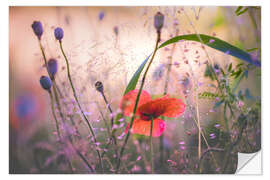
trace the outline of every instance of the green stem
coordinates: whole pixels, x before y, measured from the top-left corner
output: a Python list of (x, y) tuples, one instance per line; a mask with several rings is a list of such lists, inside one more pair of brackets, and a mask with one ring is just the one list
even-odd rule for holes
[[(101, 92), (102, 95), (108, 109), (111, 114), (112, 115), (113, 115), (113, 112), (111, 107), (107, 100), (106, 96), (105, 96), (104, 92)], [(114, 119), (112, 116), (111, 120), (111, 127), (112, 129), (114, 123)]]
[(53, 79), (51, 75), (48, 70), (47, 60), (45, 54), (44, 49), (42, 45), (40, 39), (39, 41), (39, 46), (41, 50), (44, 61), (44, 63), (46, 67), (47, 72), (50, 78)]
[[(111, 134), (110, 132), (111, 136), (111, 141), (113, 141), (114, 146), (115, 150), (115, 154), (117, 159), (118, 159), (118, 151), (117, 144), (117, 140), (114, 133), (116, 132), (113, 130), (114, 121), (114, 117), (112, 116), (111, 119)], [(114, 115), (113, 114), (113, 112), (111, 107), (107, 100), (107, 99), (103, 91), (101, 92), (100, 92), (102, 96), (109, 111), (111, 115)]]
[[(39, 39), (39, 44), (42, 54), (46, 68), (47, 72), (49, 76), (52, 80), (53, 84), (53, 89), (57, 104), (58, 110), (59, 108), (60, 115), (62, 119), (62, 121), (64, 121), (64, 117), (62, 113), (61, 107), (59, 101), (57, 91), (56, 89), (57, 87), (54, 77), (49, 73), (48, 69), (47, 60), (44, 49), (42, 45), (40, 40)], [(54, 105), (53, 94), (52, 96), (51, 90), (49, 91), (51, 102), (51, 106), (53, 115), (56, 122), (56, 127), (59, 139), (60, 140), (61, 140), (60, 131), (56, 114), (55, 115)], [(91, 167), (87, 161), (78, 151), (74, 146), (71, 140), (70, 141), (71, 143), (73, 148), (77, 151), (76, 152), (83, 160), (92, 172), (94, 172), (93, 168)], [(69, 159), (68, 158), (68, 162), (72, 167), (72, 165)], [(73, 172), (73, 170), (71, 167), (71, 172)]]
[[(164, 92), (163, 95), (166, 95), (168, 90), (168, 86), (170, 79), (170, 75), (172, 64), (173, 55), (175, 50), (176, 44), (177, 43), (174, 43), (172, 48), (170, 57), (169, 62), (167, 66), (167, 71), (165, 84), (164, 88)], [(163, 133), (160, 137), (160, 162), (161, 166), (163, 166), (164, 152), (163, 154), (164, 148), (163, 142), (164, 138), (164, 136)], [(179, 29), (176, 29), (175, 37), (176, 35), (177, 37), (179, 33)]]
[(61, 134), (60, 133), (59, 126), (55, 112), (54, 105), (53, 95), (52, 94), (50, 90), (49, 93), (51, 101), (51, 107), (53, 116), (54, 116), (56, 127), (57, 132), (59, 140), (61, 139)]
[[(67, 68), (67, 73), (68, 77), (73, 93), (75, 99), (79, 108), (84, 119), (89, 129), (91, 134), (92, 134), (96, 147), (97, 146), (97, 142), (95, 134), (93, 130), (92, 126), (85, 115), (78, 100), (76, 92), (71, 78), (70, 71), (69, 63), (67, 58), (65, 54), (63, 48), (62, 43), (63, 42), (59, 41), (61, 51), (63, 55), (66, 62)], [(103, 169), (103, 164), (100, 153), (98, 149), (96, 149), (100, 163), (102, 170), (103, 173), (104, 167)]]
[(228, 120), (226, 114), (227, 106), (227, 102), (225, 102), (224, 109), (224, 117), (225, 125), (227, 133), (230, 133), (228, 122)]
[(154, 174), (154, 166), (153, 151), (153, 147), (152, 138), (153, 126), (153, 122), (154, 118), (152, 116), (151, 120), (151, 124), (150, 139), (150, 151), (151, 155), (150, 153), (151, 163), (151, 173)]
[(147, 73), (153, 60), (158, 49), (158, 44), (160, 40), (160, 33), (157, 33), (157, 39), (154, 51), (151, 59), (149, 63), (142, 79), (142, 82), (140, 87), (139, 90), (138, 94), (136, 98), (135, 104), (132, 115), (129, 127), (128, 132), (123, 145), (121, 148), (120, 153), (119, 159), (117, 164), (116, 173), (118, 172), (120, 167), (122, 155), (123, 155), (125, 148), (126, 145), (130, 135), (130, 129), (132, 128), (133, 122), (135, 118), (135, 115), (137, 108), (140, 96), (141, 93), (144, 85)]
[(56, 100), (58, 110), (59, 108), (60, 115), (62, 119), (63, 121), (64, 119), (64, 118), (63, 114), (61, 110), (61, 106), (59, 102), (58, 95), (56, 89), (57, 88), (54, 77), (49, 73), (48, 67), (47, 60), (44, 49), (41, 43), (41, 40), (39, 40), (39, 42), (40, 50), (41, 50), (44, 62), (44, 63), (46, 67), (47, 72), (49, 76), (53, 83), (53, 89)]
[(56, 83), (55, 80), (52, 80), (53, 86), (53, 90), (55, 97), (56, 102), (58, 110), (59, 110), (60, 116), (63, 122), (65, 121), (64, 114), (63, 116), (61, 105), (59, 100), (57, 91), (56, 87)]
[[(58, 122), (55, 111), (54, 106), (54, 101), (53, 96), (51, 92), (51, 90), (48, 91), (50, 96), (51, 101), (51, 105), (52, 113), (54, 117), (57, 131), (57, 133), (60, 143), (61, 141), (61, 136)], [(69, 157), (67, 157), (68, 164), (71, 171), (73, 174), (73, 170), (72, 163), (70, 161)]]

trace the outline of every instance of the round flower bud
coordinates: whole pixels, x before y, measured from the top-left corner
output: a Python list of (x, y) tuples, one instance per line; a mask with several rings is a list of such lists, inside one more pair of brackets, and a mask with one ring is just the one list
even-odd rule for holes
[(41, 76), (40, 81), (40, 83), (43, 89), (47, 90), (51, 90), (50, 89), (52, 85), (51, 79), (49, 77), (45, 76)]
[(41, 22), (37, 21), (34, 21), (32, 25), (32, 28), (35, 34), (38, 38), (40, 40), (43, 33), (43, 28)]
[(159, 12), (155, 15), (154, 20), (154, 25), (158, 33), (159, 31), (160, 33), (161, 28), (162, 29), (164, 21), (164, 15), (161, 13)]
[(101, 93), (103, 93), (104, 89), (102, 82), (98, 81), (95, 83), (96, 90), (100, 92)]
[(60, 41), (61, 41), (64, 35), (64, 32), (62, 28), (58, 27), (54, 30), (54, 32), (55, 38)]
[(99, 19), (100, 21), (103, 20), (103, 19), (105, 15), (105, 14), (102, 10), (99, 14)]
[(50, 59), (48, 62), (48, 70), (53, 79), (54, 79), (55, 74), (57, 73), (58, 67), (57, 61), (54, 59)]

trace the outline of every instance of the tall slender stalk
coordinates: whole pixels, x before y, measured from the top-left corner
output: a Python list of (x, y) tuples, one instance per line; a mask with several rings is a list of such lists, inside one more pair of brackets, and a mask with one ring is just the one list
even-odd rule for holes
[[(111, 138), (114, 144), (116, 157), (118, 160), (118, 151), (117, 144), (117, 140), (115, 136), (113, 128), (114, 122), (114, 117), (112, 116), (111, 118)], [(109, 111), (111, 114), (111, 116), (113, 113), (113, 112), (110, 105), (107, 100), (105, 95), (103, 91), (102, 93), (101, 93), (103, 97), (107, 107), (108, 107)]]
[[(167, 65), (167, 71), (165, 83), (163, 96), (167, 94), (168, 86), (170, 79), (170, 74), (172, 65), (172, 61), (174, 52), (176, 45), (176, 43), (174, 43), (172, 48), (170, 57), (169, 62)], [(164, 145), (163, 143), (164, 137), (163, 133), (160, 137), (160, 163), (162, 167), (164, 159), (163, 155)], [(178, 36), (179, 32), (179, 30), (177, 27), (176, 31), (175, 36)]]
[(152, 138), (153, 126), (153, 122), (154, 118), (152, 116), (151, 119), (151, 123), (150, 138), (150, 151), (151, 155), (150, 153), (151, 165), (151, 173), (154, 174), (154, 160), (153, 157), (154, 159), (153, 154), (153, 145)]
[(60, 133), (59, 126), (55, 111), (54, 107), (54, 103), (53, 96), (50, 90), (49, 93), (51, 101), (51, 107), (53, 116), (55, 121), (57, 133), (59, 140), (61, 139), (61, 134)]
[[(212, 73), (214, 76), (214, 77), (218, 84), (218, 90), (222, 93), (220, 82), (215, 72), (212, 67), (214, 66), (214, 64), (208, 53), (204, 47), (203, 49), (207, 57), (207, 64), (208, 66), (211, 62), (211, 67), (210, 69)], [(201, 153), (201, 136), (202, 132), (201, 131), (200, 120), (198, 119), (198, 132), (199, 130), (198, 139), (198, 146), (199, 144), (198, 151), (198, 156), (200, 159)], [(203, 42), (195, 27), (189, 17), (186, 13), (185, 10), (183, 10), (184, 14), (190, 23), (190, 24), (198, 38), (203, 45)], [(198, 117), (199, 118), (198, 101), (197, 102), (198, 96), (197, 92), (196, 95), (196, 109), (197, 119)], [(214, 158), (213, 154), (214, 153), (210, 152), (213, 157)]]
[(47, 60), (44, 49), (41, 43), (41, 41), (39, 38), (39, 44), (42, 54), (45, 66), (46, 66), (46, 69), (49, 76), (52, 81), (53, 85), (53, 90), (55, 97), (57, 105), (57, 107), (59, 111), (60, 115), (62, 119), (63, 121), (64, 119), (64, 117), (62, 112), (60, 103), (58, 97), (57, 91), (56, 88), (57, 88), (55, 80), (53, 76), (49, 73)]
[(120, 167), (121, 161), (122, 156), (125, 149), (125, 147), (129, 138), (130, 132), (130, 130), (132, 127), (135, 116), (135, 115), (137, 108), (140, 96), (145, 82), (146, 76), (154, 58), (156, 53), (158, 49), (158, 44), (160, 40), (160, 32), (157, 32), (157, 38), (155, 48), (153, 54), (149, 63), (143, 76), (141, 86), (140, 86), (138, 94), (136, 98), (135, 104), (132, 115), (128, 131), (127, 135), (124, 142), (123, 146), (121, 147), (120, 154), (117, 165), (116, 172), (118, 173)]
[[(92, 134), (95, 144), (97, 147), (97, 142), (95, 134), (93, 130), (93, 128), (83, 111), (80, 104), (73, 84), (70, 73), (70, 69), (68, 60), (64, 52), (62, 44), (62, 41), (59, 41), (61, 51), (63, 55), (66, 62), (67, 68), (67, 73), (68, 77), (73, 93), (75, 99), (77, 104), (84, 119), (89, 129), (91, 134)], [(100, 163), (102, 171), (102, 172), (104, 171), (102, 159), (100, 153), (98, 149), (96, 147), (96, 149)]]

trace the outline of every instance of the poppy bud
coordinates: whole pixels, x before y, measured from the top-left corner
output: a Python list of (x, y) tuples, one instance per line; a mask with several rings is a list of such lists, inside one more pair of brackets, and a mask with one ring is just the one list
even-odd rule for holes
[(55, 38), (60, 41), (61, 41), (64, 35), (64, 32), (62, 28), (58, 27), (54, 30), (54, 32)]
[(95, 83), (96, 90), (100, 92), (101, 93), (103, 93), (104, 89), (102, 82), (98, 81)]
[(48, 70), (53, 79), (54, 79), (55, 74), (57, 73), (58, 65), (56, 60), (54, 59), (50, 59), (48, 62)]
[(164, 15), (161, 13), (159, 12), (155, 15), (154, 20), (154, 25), (157, 30), (157, 32), (161, 32), (160, 31), (163, 26), (164, 20)]
[(49, 77), (45, 76), (41, 76), (40, 81), (40, 83), (43, 89), (47, 90), (51, 90), (50, 89), (52, 85), (51, 79)]
[(32, 28), (35, 34), (38, 38), (40, 40), (43, 33), (43, 29), (42, 25), (40, 21), (34, 21), (32, 25)]

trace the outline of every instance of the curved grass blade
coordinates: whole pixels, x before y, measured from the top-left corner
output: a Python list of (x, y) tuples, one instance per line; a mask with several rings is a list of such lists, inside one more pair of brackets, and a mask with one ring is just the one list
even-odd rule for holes
[[(204, 44), (214, 49), (218, 50), (222, 52), (238, 58), (256, 66), (260, 67), (261, 65), (259, 61), (257, 60), (253, 60), (249, 54), (241, 49), (234, 46), (222, 40), (215, 37), (202, 34), (196, 35), (198, 34), (191, 34), (187, 35), (183, 35), (174, 37), (166, 41), (162, 44), (159, 47), (159, 49), (171, 44), (179, 42), (180, 40), (184, 40), (200, 42), (199, 35), (203, 43)], [(124, 94), (126, 94), (130, 91), (135, 89), (140, 75), (147, 61), (150, 57), (153, 54), (151, 53), (143, 62), (139, 67), (131, 79), (126, 89)]]
[(174, 37), (168, 40), (159, 46), (159, 48), (161, 48), (173, 43), (175, 43), (181, 40), (185, 40), (194, 41), (200, 42), (200, 39), (198, 37), (199, 35), (202, 41), (202, 43), (210, 47), (220, 51), (222, 52), (238, 58), (256, 66), (260, 67), (261, 65), (259, 61), (257, 60), (253, 60), (249, 54), (241, 49), (234, 46), (222, 40), (215, 37), (210, 36), (202, 34), (188, 34), (190, 35), (186, 35), (178, 36)]
[(139, 78), (142, 71), (144, 67), (147, 62), (147, 60), (151, 57), (152, 53), (143, 61), (143, 62), (139, 67), (132, 77), (128, 84), (128, 86), (127, 86), (125, 91), (124, 94), (126, 94), (130, 91), (135, 89)]

